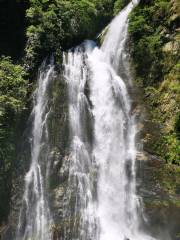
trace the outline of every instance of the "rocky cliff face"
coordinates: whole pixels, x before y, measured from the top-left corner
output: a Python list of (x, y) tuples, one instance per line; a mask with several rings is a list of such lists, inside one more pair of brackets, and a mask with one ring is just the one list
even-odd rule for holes
[(137, 147), (139, 151), (137, 155), (137, 192), (142, 199), (142, 206), (144, 210), (144, 216), (141, 216), (143, 226), (146, 230), (151, 232), (154, 236), (164, 240), (176, 240), (180, 239), (179, 233), (180, 225), (180, 177), (180, 167), (175, 165), (169, 165), (161, 158), (154, 153), (153, 145), (160, 133), (159, 124), (153, 121), (144, 100), (145, 96), (142, 89), (134, 87), (136, 90), (131, 91), (134, 101), (134, 111), (137, 117), (137, 126), (138, 130), (137, 139)]

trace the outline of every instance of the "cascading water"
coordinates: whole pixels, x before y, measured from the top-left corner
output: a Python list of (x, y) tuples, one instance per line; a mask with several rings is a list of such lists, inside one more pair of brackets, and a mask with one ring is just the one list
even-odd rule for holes
[[(87, 53), (90, 51), (92, 42), (88, 41), (75, 49), (74, 51), (69, 51), (67, 55), (64, 55), (64, 68), (65, 66), (64, 76), (68, 85), (69, 93), (69, 110), (71, 146), (71, 151), (68, 168), (69, 168), (69, 175), (68, 186), (65, 197), (64, 214), (63, 218), (68, 219), (70, 227), (64, 229), (64, 239), (76, 239), (80, 240), (87, 239), (97, 239), (96, 234), (96, 229), (95, 206), (93, 200), (94, 199), (93, 192), (94, 185), (93, 174), (93, 163), (91, 157), (91, 148), (89, 140), (88, 126), (88, 122), (90, 122), (91, 114), (90, 106), (87, 98), (85, 94), (86, 85), (89, 74), (87, 63)], [(66, 166), (67, 162), (65, 162)]]
[(128, 86), (128, 74), (124, 77), (128, 67), (124, 57), (128, 26), (128, 16), (136, 3), (138, 2), (132, 1), (111, 23), (103, 43), (101, 49), (95, 48), (89, 56), (89, 62), (92, 73), (90, 84), (91, 94), (90, 98), (93, 106), (93, 115), (95, 120), (94, 127), (95, 138), (93, 155), (98, 166), (98, 209), (97, 209), (100, 228), (100, 240), (123, 240), (127, 239), (134, 240), (154, 239), (140, 232), (139, 227), (138, 211), (140, 210), (139, 201), (136, 192), (136, 178), (135, 165), (136, 153), (135, 140), (136, 130), (134, 117), (131, 112), (131, 104), (126, 85)]
[(44, 61), (41, 68), (38, 80), (38, 86), (34, 94), (34, 107), (32, 112), (33, 122), (32, 132), (31, 155), (31, 163), (30, 168), (28, 172), (25, 177), (25, 190), (23, 198), (16, 238), (18, 240), (26, 240), (33, 239), (44, 240), (48, 240), (52, 239), (50, 228), (52, 224), (52, 220), (48, 204), (47, 197), (47, 193), (49, 166), (50, 165), (48, 157), (48, 140), (47, 121), (50, 110), (48, 107), (48, 86), (53, 78), (54, 72), (53, 60), (51, 64), (47, 66)]
[[(139, 1), (132, 1), (128, 5), (111, 23), (101, 48), (95, 47), (93, 43), (88, 41), (74, 50), (70, 50), (66, 57), (64, 55), (64, 75), (69, 87), (69, 111), (71, 135), (72, 140), (71, 145), (71, 156), (69, 160), (69, 182), (65, 198), (64, 213), (65, 218), (69, 217), (69, 221), (74, 223), (64, 230), (66, 233), (63, 239), (102, 240), (152, 240), (153, 238), (140, 231), (139, 217), (138, 216), (140, 211), (139, 200), (136, 194), (136, 178), (135, 165), (136, 153), (135, 140), (136, 130), (134, 117), (131, 112), (131, 101), (128, 94), (127, 86), (131, 84), (125, 46), (127, 40), (128, 20), (128, 15)], [(94, 126), (93, 133), (93, 143), (91, 152), (89, 137), (87, 131), (89, 121)], [(86, 116), (87, 113), (93, 116), (87, 120)]]

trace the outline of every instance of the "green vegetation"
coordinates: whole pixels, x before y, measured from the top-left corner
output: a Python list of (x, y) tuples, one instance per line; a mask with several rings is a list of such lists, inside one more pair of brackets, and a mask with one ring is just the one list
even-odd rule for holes
[(26, 100), (25, 102), (26, 97), (27, 87), (26, 74), (23, 69), (20, 65), (13, 64), (10, 57), (1, 57), (0, 60), (0, 147), (0, 190), (0, 223), (4, 219), (7, 214), (9, 210), (9, 202), (11, 191), (12, 177), (13, 171), (12, 171), (15, 164), (16, 154), (16, 138), (18, 134), (17, 123), (18, 123), (18, 119), (25, 106)]
[(153, 146), (154, 153), (160, 156), (168, 162), (180, 165), (180, 122), (179, 118), (180, 114), (180, 52), (180, 34), (179, 29), (180, 7), (179, 1), (175, 0), (171, 1), (167, 0), (156, 0), (154, 1), (142, 1), (133, 12), (130, 17), (130, 23), (129, 30), (131, 38), (131, 42), (133, 62), (138, 82), (145, 91), (145, 100), (147, 105), (150, 108), (152, 121), (159, 123), (160, 129), (159, 128), (160, 133)]

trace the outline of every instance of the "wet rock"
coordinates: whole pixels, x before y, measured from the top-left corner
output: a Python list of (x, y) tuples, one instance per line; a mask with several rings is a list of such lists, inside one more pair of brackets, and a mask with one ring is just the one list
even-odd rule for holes
[(141, 161), (147, 161), (148, 159), (147, 153), (143, 152), (137, 152), (136, 156), (136, 160)]

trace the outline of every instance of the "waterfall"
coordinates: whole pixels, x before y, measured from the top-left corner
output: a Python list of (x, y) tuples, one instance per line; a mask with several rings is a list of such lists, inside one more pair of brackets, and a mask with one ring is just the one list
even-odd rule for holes
[[(135, 140), (136, 132), (136, 123), (128, 90), (132, 85), (126, 48), (128, 33), (128, 17), (134, 6), (138, 5), (138, 0), (132, 0), (114, 19), (110, 24), (102, 46), (99, 49), (93, 41), (85, 41), (79, 46), (63, 54), (63, 76), (68, 88), (69, 133), (70, 132), (69, 156), (64, 158), (60, 172), (68, 172), (67, 182), (63, 185), (64, 189), (62, 204), (62, 216), (60, 239), (63, 240), (156, 240), (142, 231), (139, 217), (142, 213), (139, 198), (136, 193), (136, 144)], [(53, 223), (48, 202), (48, 186), (50, 161), (48, 157), (48, 132), (47, 123), (50, 110), (48, 103), (48, 87), (54, 76), (54, 68), (53, 64), (48, 65), (44, 64), (41, 68), (37, 88), (34, 95), (34, 107), (32, 112), (33, 120), (31, 158), (30, 168), (25, 177), (25, 187), (17, 232), (16, 240), (28, 240), (32, 239), (45, 240), (54, 240), (50, 228)]]
[(139, 240), (154, 239), (140, 231), (139, 215), (140, 207), (138, 196), (136, 194), (136, 171), (135, 167), (136, 151), (135, 137), (136, 131), (135, 116), (133, 116), (131, 109), (131, 100), (128, 94), (127, 88), (130, 83), (130, 79), (128, 79), (129, 73), (125, 74), (128, 69), (125, 52), (125, 45), (127, 40), (128, 22), (128, 16), (134, 6), (135, 2), (130, 2), (128, 6), (123, 10), (119, 14), (111, 23), (102, 45), (100, 49), (95, 48), (89, 56), (89, 64), (92, 71), (90, 81), (90, 98), (93, 106), (92, 111), (94, 118), (94, 136), (95, 134), (93, 154), (98, 167), (98, 183), (97, 188), (98, 196), (97, 201), (98, 205), (97, 210), (97, 216), (99, 220), (100, 234), (99, 240), (123, 240), (127, 239), (134, 240)]
[(17, 230), (17, 240), (26, 240), (33, 239), (44, 240), (48, 240), (52, 239), (50, 228), (52, 224), (52, 220), (48, 204), (47, 196), (48, 176), (49, 170), (48, 147), (48, 140), (47, 121), (50, 110), (48, 107), (48, 87), (53, 78), (54, 70), (53, 61), (48, 65), (44, 62), (41, 67), (38, 80), (38, 86), (34, 93), (34, 106), (31, 115), (33, 119), (32, 135), (31, 144), (31, 163), (30, 168), (25, 177), (25, 189), (23, 197), (22, 205), (20, 213), (19, 222)]
[(64, 202), (64, 216), (69, 222), (64, 229), (64, 237), (61, 239), (92, 240), (153, 240), (154, 238), (144, 233), (140, 229), (140, 223), (139, 216), (141, 213), (140, 201), (136, 193), (136, 169), (135, 165), (136, 155), (136, 145), (135, 141), (136, 131), (135, 117), (132, 113), (131, 101), (128, 91), (128, 86), (132, 85), (126, 51), (126, 45), (128, 34), (128, 15), (138, 3), (138, 1), (132, 1), (119, 14), (111, 23), (101, 48), (96, 47), (94, 42), (86, 41), (78, 47), (70, 50), (67, 54), (64, 54), (64, 76), (67, 82), (69, 91), (69, 112), (71, 136), (71, 142), (69, 162), (69, 179)]

